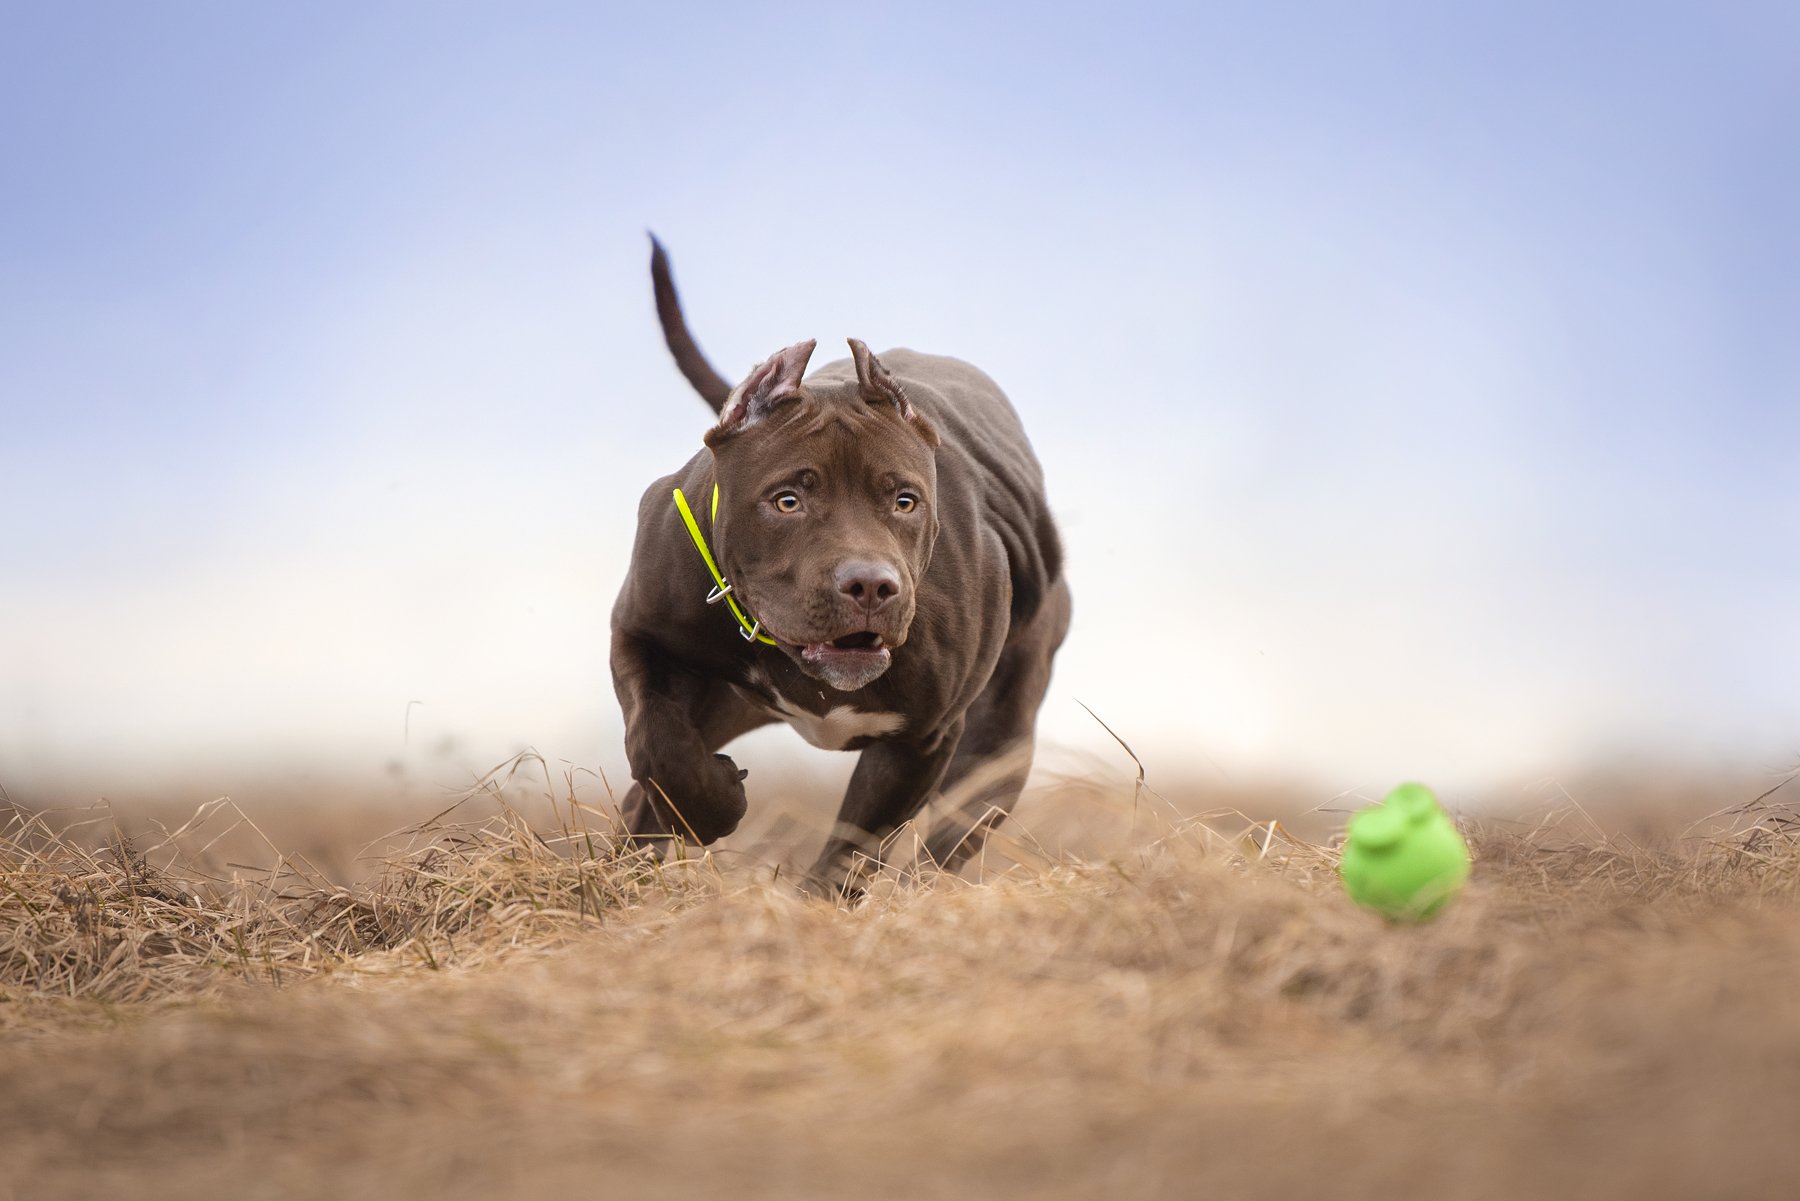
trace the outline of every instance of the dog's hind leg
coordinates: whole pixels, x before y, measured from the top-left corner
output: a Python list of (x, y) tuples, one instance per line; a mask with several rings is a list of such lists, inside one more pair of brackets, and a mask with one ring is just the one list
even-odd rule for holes
[(1001, 654), (991, 679), (967, 714), (963, 737), (941, 785), (942, 796), (923, 850), (926, 859), (953, 873), (979, 852), (988, 833), (1005, 819), (1027, 781), (1035, 747), (1035, 722), (1051, 678), (1053, 659), (1066, 634), (1070, 617), (1070, 597), (1066, 580), (1059, 580), (1030, 622), (1016, 631)]

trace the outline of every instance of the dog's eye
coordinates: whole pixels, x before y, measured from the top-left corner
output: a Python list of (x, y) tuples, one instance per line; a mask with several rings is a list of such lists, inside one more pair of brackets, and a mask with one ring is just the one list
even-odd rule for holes
[(915, 510), (919, 500), (914, 494), (903, 492), (896, 497), (895, 506), (896, 511), (902, 513), (909, 513)]
[(776, 496), (773, 503), (782, 513), (793, 513), (799, 511), (801, 503), (798, 494), (791, 492), (785, 492)]

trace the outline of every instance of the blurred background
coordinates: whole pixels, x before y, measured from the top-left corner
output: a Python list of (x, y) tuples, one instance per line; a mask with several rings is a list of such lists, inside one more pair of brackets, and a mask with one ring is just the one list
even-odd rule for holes
[[(1614, 763), (1639, 771), (1778, 773), (1800, 758), (1800, 337), (1800, 10), (1783, 5), (1161, 6), (777, 5), (5, 4), (0, 26), (0, 783), (15, 800), (71, 801), (141, 790), (454, 786), (528, 745), (553, 762), (625, 775), (606, 630), (643, 486), (693, 453), (710, 415), (670, 364), (649, 301), (647, 228), (669, 245), (694, 332), (726, 375), (808, 336), (835, 359), (846, 336), (966, 357), (1007, 388), (1034, 438), (1067, 539), (1077, 618), (1040, 725), (1047, 763), (1131, 771), (1083, 700), (1164, 777), (1297, 780), (1324, 794), (1422, 776), (1450, 789), (1494, 790)], [(783, 729), (753, 735), (747, 766), (824, 761)]]

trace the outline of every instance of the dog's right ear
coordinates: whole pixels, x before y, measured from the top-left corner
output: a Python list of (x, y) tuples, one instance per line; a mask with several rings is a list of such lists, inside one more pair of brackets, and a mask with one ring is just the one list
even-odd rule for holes
[(914, 407), (900, 384), (860, 339), (848, 338), (848, 344), (851, 350), (861, 396), (865, 402), (877, 406), (892, 406), (902, 419), (909, 423), (926, 443), (935, 450), (940, 444), (939, 435), (930, 422)]
[(710, 447), (718, 437), (734, 433), (762, 419), (780, 403), (796, 396), (807, 365), (816, 345), (816, 340), (808, 340), (784, 349), (757, 365), (737, 387), (733, 389), (723, 405), (718, 423), (707, 434), (705, 440)]

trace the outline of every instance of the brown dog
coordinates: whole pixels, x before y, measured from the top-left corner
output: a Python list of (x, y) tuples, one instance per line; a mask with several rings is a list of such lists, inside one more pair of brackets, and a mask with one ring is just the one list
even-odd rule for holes
[(1040, 469), (1012, 407), (990, 379), (962, 361), (898, 349), (877, 357), (852, 338), (851, 356), (804, 376), (814, 341), (780, 350), (733, 388), (710, 368), (686, 329), (663, 250), (656, 244), (651, 270), (664, 335), (684, 375), (720, 415), (700, 451), (679, 471), (652, 484), (641, 502), (632, 562), (613, 612), (612, 670), (626, 725), (626, 750), (634, 782), (623, 806), (627, 828), (636, 839), (710, 842), (733, 831), (746, 811), (743, 773), (718, 748), (751, 729), (783, 719), (816, 746), (861, 751), (833, 834), (812, 871), (815, 886), (844, 889), (857, 849), (870, 853), (937, 793), (963, 782), (956, 811), (939, 819), (924, 848), (929, 859), (950, 870), (964, 862), (1017, 797), (1029, 767), (1035, 721), (1071, 611), (1059, 540), (1045, 500)]

